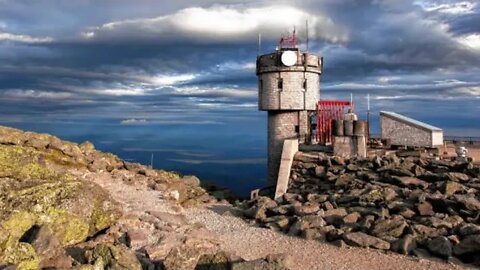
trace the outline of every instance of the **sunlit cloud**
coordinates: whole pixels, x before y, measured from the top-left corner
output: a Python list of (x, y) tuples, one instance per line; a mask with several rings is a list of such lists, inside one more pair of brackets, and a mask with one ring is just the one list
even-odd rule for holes
[(475, 8), (477, 5), (477, 3), (468, 1), (464, 1), (451, 3), (438, 3), (438, 1), (416, 1), (415, 3), (420, 6), (425, 10), (429, 12), (436, 12), (449, 14), (456, 15), (469, 14), (474, 13)]
[(148, 121), (145, 119), (138, 119), (132, 118), (130, 119), (126, 119), (121, 121), (121, 124), (124, 125), (134, 125), (143, 124), (147, 124)]
[(480, 53), (480, 34), (478, 33), (473, 33), (475, 34), (470, 34), (457, 37), (457, 40), (462, 44), (468, 47), (479, 51)]
[(9, 42), (30, 43), (47, 43), (52, 42), (55, 40), (53, 38), (49, 37), (36, 37), (28, 35), (15, 34), (3, 32), (0, 32), (0, 42)]
[(7, 97), (15, 98), (28, 99), (41, 99), (56, 100), (60, 100), (70, 98), (74, 96), (72, 93), (64, 92), (43, 91), (39, 90), (35, 90), (29, 89), (30, 90), (18, 89), (12, 89), (10, 90), (6, 90), (3, 94)]
[(244, 41), (256, 37), (257, 33), (261, 32), (263, 37), (269, 39), (277, 39), (280, 33), (290, 30), (295, 26), (305, 25), (307, 18), (311, 25), (311, 37), (332, 42), (347, 42), (350, 34), (346, 28), (336, 24), (331, 17), (320, 14), (312, 14), (295, 7), (278, 5), (250, 8), (237, 8), (229, 6), (216, 6), (208, 8), (195, 7), (183, 9), (171, 14), (154, 18), (143, 19), (135, 19), (111, 22), (85, 30), (82, 35), (86, 39), (90, 40), (117, 39), (127, 39), (134, 40), (138, 38), (156, 39), (160, 42), (167, 42), (173, 39), (195, 39), (198, 43), (221, 41)]

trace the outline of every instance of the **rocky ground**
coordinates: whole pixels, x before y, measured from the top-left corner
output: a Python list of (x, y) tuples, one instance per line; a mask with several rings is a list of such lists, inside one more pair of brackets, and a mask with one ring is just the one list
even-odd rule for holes
[(416, 157), (398, 157), (394, 155), (386, 157), (377, 157), (367, 160), (346, 160), (336, 157), (330, 157), (319, 154), (300, 154), (295, 157), (288, 193), (276, 200), (265, 197), (261, 197), (243, 204), (245, 216), (256, 221), (259, 225), (293, 236), (330, 242), (338, 246), (350, 245), (412, 255), (423, 258), (437, 257), (458, 264), (466, 263), (480, 267), (480, 191), (480, 168), (470, 163), (461, 163)]
[[(285, 198), (275, 201), (264, 198), (239, 204), (250, 207), (244, 212), (250, 217), (257, 217), (257, 221), (246, 221), (242, 210), (221, 199), (232, 196), (224, 191), (202, 185), (198, 178), (149, 168), (138, 164), (123, 161), (114, 155), (98, 151), (88, 142), (79, 145), (61, 140), (51, 135), (31, 133), (0, 126), (0, 269), (152, 269), (178, 270), (209, 269), (224, 270), (261, 269), (265, 270), (304, 269), (461, 269), (460, 262), (450, 258), (455, 264), (382, 253), (378, 251), (347, 247), (344, 242), (352, 243), (346, 233), (361, 232), (355, 225), (349, 230), (350, 213), (358, 212), (358, 225), (363, 226), (362, 220), (371, 220), (372, 228), (363, 232), (371, 235), (381, 219), (374, 210), (372, 204), (385, 209), (383, 219), (397, 221), (396, 215), (402, 216), (407, 224), (401, 237), (390, 238), (377, 234), (370, 247), (385, 247), (403, 239), (407, 250), (412, 242), (417, 244), (417, 250), (426, 252), (435, 237), (446, 236), (451, 244), (456, 234), (459, 244), (452, 244), (452, 254), (464, 260), (479, 245), (465, 240), (476, 236), (477, 220), (474, 208), (464, 208), (477, 203), (470, 198), (476, 191), (471, 173), (478, 173), (477, 168), (462, 167), (469, 179), (459, 173), (445, 183), (458, 183), (463, 188), (455, 189), (446, 202), (454, 201), (453, 209), (463, 221), (447, 218), (455, 215), (449, 213), (439, 217), (438, 205), (430, 198), (432, 185), (447, 180), (419, 180), (428, 183), (417, 188), (425, 193), (424, 198), (416, 191), (407, 197), (405, 188), (395, 188), (396, 183), (368, 180), (356, 175), (376, 170), (376, 166), (366, 170), (356, 162), (358, 170), (354, 172), (351, 164), (338, 164), (341, 160), (302, 156), (297, 161), (293, 176), (295, 180)], [(431, 203), (434, 214), (422, 217), (438, 223), (423, 226), (441, 233), (422, 240), (409, 231), (416, 217), (404, 217), (377, 197), (384, 198), (373, 191), (368, 197), (367, 213), (353, 206), (355, 200), (340, 199), (353, 195), (353, 184), (359, 181), (369, 182), (361, 189), (366, 190), (367, 185), (384, 189), (390, 186), (397, 195), (392, 201), (398, 201), (400, 197)], [(344, 175), (355, 175), (351, 181), (342, 178), (342, 168), (349, 168)], [(322, 236), (335, 242), (339, 247), (321, 242)], [(329, 210), (338, 211), (338, 217), (324, 214)], [(456, 224), (449, 228), (442, 224), (446, 220)], [(415, 205), (407, 207), (416, 213), (416, 201), (412, 201)], [(416, 237), (410, 243), (407, 237), (410, 233)], [(381, 166), (394, 163), (382, 159)], [(333, 189), (325, 191), (328, 183)], [(458, 250), (467, 252), (457, 256)], [(393, 225), (393, 231), (400, 230)]]
[[(268, 267), (263, 269), (283, 269), (281, 256), (270, 256), (249, 262), (221, 250), (217, 239), (201, 224), (188, 223), (183, 209), (217, 201), (200, 184), (198, 178), (191, 176), (181, 176), (175, 173), (150, 169), (142, 165), (123, 161), (113, 155), (95, 150), (93, 145), (87, 142), (79, 145), (61, 140), (48, 134), (38, 134), (0, 126), (0, 269), (167, 269), (171, 270), (192, 269), (252, 269), (249, 267)], [(218, 191), (210, 193), (219, 195)]]

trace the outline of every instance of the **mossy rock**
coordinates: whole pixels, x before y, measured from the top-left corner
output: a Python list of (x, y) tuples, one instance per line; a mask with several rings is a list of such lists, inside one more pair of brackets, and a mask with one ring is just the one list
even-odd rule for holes
[(31, 228), (35, 225), (48, 225), (63, 246), (80, 243), (104, 229), (114, 225), (121, 215), (120, 207), (103, 189), (96, 184), (79, 179), (51, 165), (61, 166), (78, 164), (59, 150), (47, 149), (40, 151), (31, 147), (24, 147), (17, 145), (0, 145), (0, 256), (2, 263), (14, 264), (19, 269), (38, 269), (38, 260), (32, 247), (26, 243), (19, 242), (20, 238)]
[(34, 249), (31, 245), (27, 243), (17, 242), (17, 243), (6, 248), (0, 255), (0, 262), (8, 264), (15, 265), (17, 270), (34, 270), (39, 269), (39, 259)]
[(19, 145), (23, 144), (25, 141), (24, 135), (23, 137), (24, 132), (20, 130), (8, 127), (0, 126), (0, 144), (13, 145)]
[(101, 243), (90, 249), (86, 251), (87, 261), (92, 264), (99, 265), (103, 265), (105, 269), (110, 269), (141, 270), (142, 268), (141, 264), (134, 252), (130, 250), (126, 247), (120, 244), (115, 245), (111, 244), (107, 244)]

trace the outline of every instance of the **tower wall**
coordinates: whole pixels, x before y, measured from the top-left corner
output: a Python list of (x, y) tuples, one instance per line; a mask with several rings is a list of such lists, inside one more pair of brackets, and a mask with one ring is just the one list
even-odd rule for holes
[[(270, 54), (259, 56), (257, 60), (258, 91), (259, 95), (258, 105), (260, 110), (268, 111), (268, 180), (270, 184), (275, 184), (277, 180), (284, 139), (298, 138), (302, 143), (310, 134), (309, 111), (314, 111), (320, 96), (320, 77), (322, 69), (322, 58), (318, 56), (306, 53), (301, 53), (297, 48), (292, 49), (282, 49)], [(297, 62), (292, 66), (286, 66), (281, 63), (281, 55), (286, 51), (294, 51), (297, 56)]]
[(284, 140), (286, 139), (301, 138), (305, 138), (309, 132), (308, 111), (269, 111), (268, 114), (268, 178), (270, 183), (275, 183), (277, 180)]

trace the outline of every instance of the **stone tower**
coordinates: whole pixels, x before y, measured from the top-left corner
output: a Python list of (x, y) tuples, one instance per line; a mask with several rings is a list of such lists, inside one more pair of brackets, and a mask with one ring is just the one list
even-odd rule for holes
[(277, 180), (284, 140), (289, 139), (298, 138), (302, 142), (308, 141), (310, 137), (310, 130), (309, 111), (314, 111), (320, 96), (320, 76), (322, 72), (322, 57), (305, 52), (301, 52), (297, 47), (294, 35), (295, 45), (286, 47), (281, 45), (276, 52), (258, 56), (257, 58), (256, 73), (258, 77), (258, 94), (259, 98), (258, 103), (259, 110), (268, 111), (268, 183), (275, 184)]

